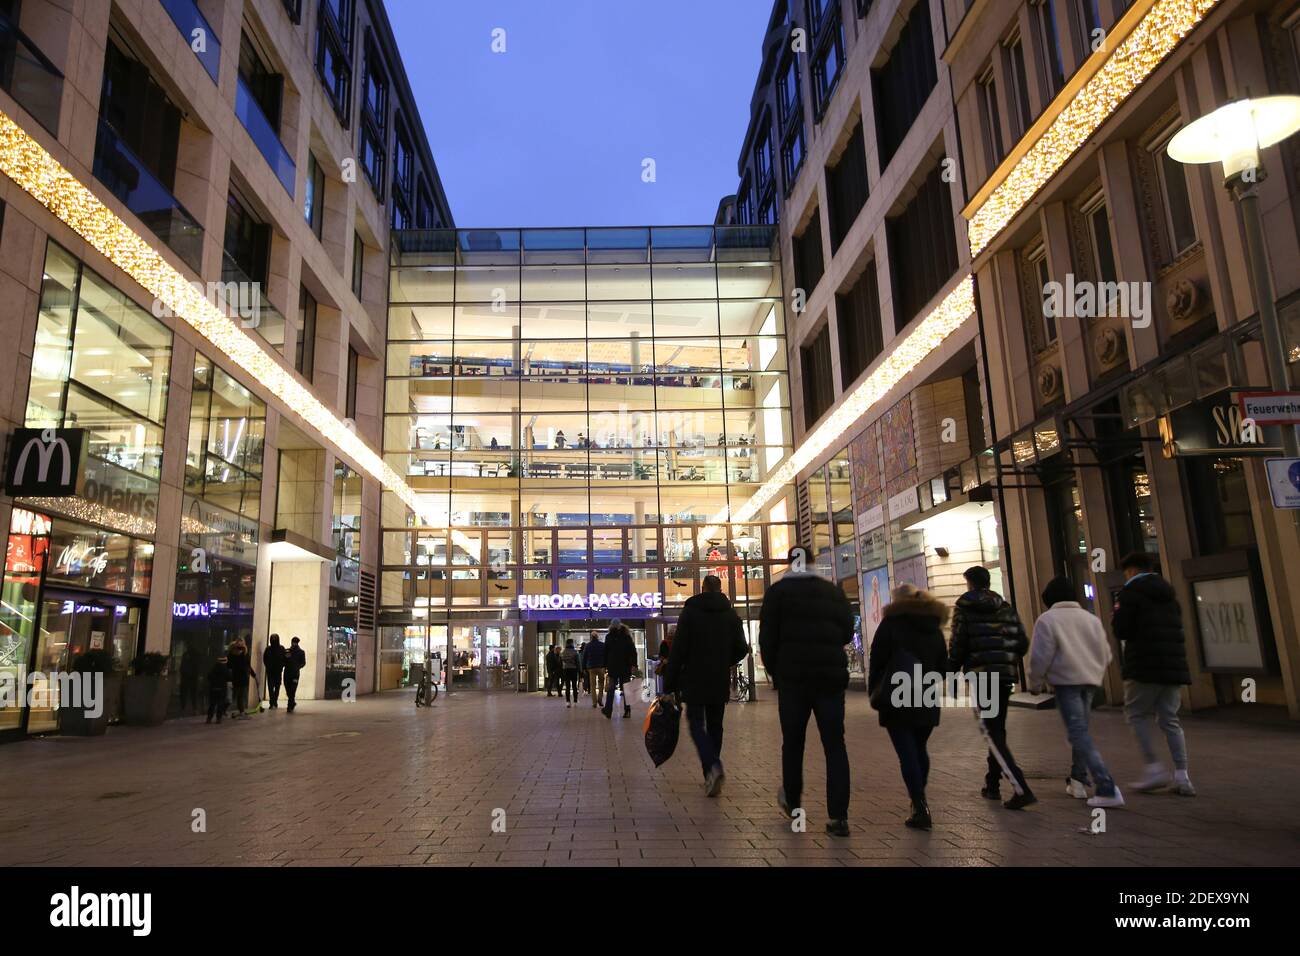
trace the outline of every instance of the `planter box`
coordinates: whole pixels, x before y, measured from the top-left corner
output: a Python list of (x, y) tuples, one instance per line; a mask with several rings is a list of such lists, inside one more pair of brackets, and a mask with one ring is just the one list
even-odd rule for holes
[(85, 711), (81, 708), (64, 706), (59, 709), (59, 733), (66, 736), (98, 736), (106, 733), (109, 723), (109, 713), (106, 705), (99, 716), (93, 718), (86, 715)]
[(124, 688), (123, 711), (124, 722), (129, 725), (146, 726), (161, 725), (166, 718), (170, 694), (170, 677), (162, 675), (131, 675), (126, 678)]

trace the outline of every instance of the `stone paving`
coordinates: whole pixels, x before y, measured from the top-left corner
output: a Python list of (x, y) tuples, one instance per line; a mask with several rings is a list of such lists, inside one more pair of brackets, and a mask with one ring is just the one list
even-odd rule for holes
[[(795, 834), (774, 805), (780, 754), (775, 697), (728, 708), (724, 752), (729, 776), (718, 799), (705, 797), (693, 748), (686, 735), (666, 767), (653, 769), (640, 738), (645, 705), (635, 700), (634, 719), (607, 721), (587, 703), (572, 708), (540, 694), (462, 692), (417, 712), (409, 692), (394, 692), (350, 702), (306, 702), (292, 715), (280, 710), (212, 727), (193, 717), (155, 728), (114, 727), (100, 739), (47, 738), (0, 746), (0, 865), (236, 865), (743, 866), (1244, 865), (1300, 863), (1300, 827), (1295, 814), (1300, 783), (1300, 726), (1221, 715), (1185, 717), (1198, 798), (1128, 793), (1129, 807), (1108, 812), (1105, 833), (1089, 833), (1090, 811), (1063, 792), (1069, 754), (1056, 712), (1016, 710), (1009, 716), (1012, 745), (1041, 801), (1024, 812), (1007, 811), (978, 797), (985, 756), (972, 718), (963, 710), (947, 710), (932, 742), (932, 832), (919, 834), (902, 826), (908, 808), (892, 749), (862, 693), (849, 695), (849, 746), (853, 777), (850, 838), (825, 835), (824, 765), (813, 726), (806, 760), (808, 831)], [(1105, 709), (1094, 718), (1099, 745), (1121, 783), (1135, 776), (1141, 762), (1119, 712)], [(206, 817), (206, 832), (194, 832), (197, 810)], [(494, 812), (506, 831), (493, 832)]]

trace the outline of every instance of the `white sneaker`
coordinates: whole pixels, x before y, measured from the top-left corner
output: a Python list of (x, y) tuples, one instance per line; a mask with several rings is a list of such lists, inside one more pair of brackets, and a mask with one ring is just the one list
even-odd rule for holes
[(1170, 776), (1166, 768), (1162, 764), (1154, 763), (1146, 767), (1142, 779), (1130, 785), (1133, 789), (1143, 792), (1153, 791), (1168, 786), (1170, 782)]
[(1087, 800), (1087, 805), (1091, 807), (1116, 808), (1125, 806), (1125, 801), (1119, 788), (1117, 786), (1112, 796), (1105, 796), (1097, 795)]
[(1066, 791), (1069, 796), (1076, 799), (1085, 799), (1088, 797), (1086, 786), (1076, 779), (1071, 777), (1067, 781), (1067, 786)]
[(1196, 790), (1189, 778), (1188, 771), (1175, 771), (1174, 782), (1174, 786), (1177, 794), (1184, 796), (1196, 796)]

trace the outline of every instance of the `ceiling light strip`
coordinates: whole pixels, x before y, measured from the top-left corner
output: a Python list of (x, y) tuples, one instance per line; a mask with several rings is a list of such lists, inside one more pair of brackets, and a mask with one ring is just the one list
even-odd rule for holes
[(977, 256), (1063, 166), (1193, 29), (1221, 0), (1157, 0), (1075, 97), (1068, 102), (1054, 120), (970, 217), (968, 232), (972, 256)]
[(177, 269), (99, 199), (7, 114), (0, 110), (0, 169), (114, 264), (186, 322), (376, 480), (399, 497), (414, 513), (425, 516), (418, 495), (383, 459), (264, 350), (251, 336), (199, 293)]
[(974, 313), (974, 279), (966, 274), (945, 297), (842, 402), (764, 482), (751, 498), (733, 512), (729, 520), (724, 510), (713, 517), (712, 523), (698, 533), (697, 540), (702, 543), (718, 537), (721, 524), (743, 524), (755, 519), (763, 507), (780, 495), (796, 476), (836, 442), (857, 423), (864, 414), (883, 399), (936, 348)]

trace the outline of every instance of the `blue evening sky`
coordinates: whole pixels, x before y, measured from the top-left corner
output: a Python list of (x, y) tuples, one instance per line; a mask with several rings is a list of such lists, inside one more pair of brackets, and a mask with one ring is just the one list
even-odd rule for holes
[[(719, 199), (737, 188), (737, 159), (746, 125), (771, 0), (386, 0), (387, 9), (457, 226), (485, 227), (691, 224), (712, 223)], [(657, 182), (642, 183), (642, 161), (655, 159)], [(505, 29), (506, 53), (492, 52), (492, 35), (495, 28)]]

